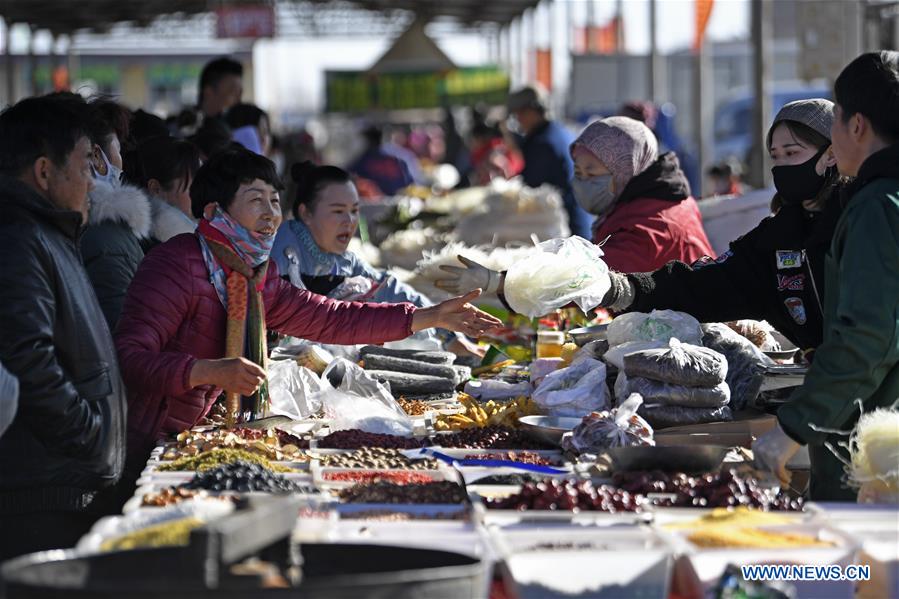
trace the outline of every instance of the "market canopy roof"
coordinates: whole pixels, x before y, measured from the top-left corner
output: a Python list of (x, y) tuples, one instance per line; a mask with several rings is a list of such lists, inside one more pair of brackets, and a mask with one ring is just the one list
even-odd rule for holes
[(386, 72), (413, 71), (443, 71), (457, 68), (453, 62), (425, 32), (424, 21), (417, 18), (404, 33), (395, 39), (391, 46), (375, 63), (369, 70), (369, 74), (378, 74)]
[[(0, 0), (0, 15), (9, 23), (28, 23), (38, 28), (47, 29), (56, 34), (68, 33), (81, 29), (104, 30), (115, 23), (132, 22), (142, 26), (147, 25), (160, 15), (181, 13), (190, 15), (207, 12), (226, 5), (271, 4), (262, 0), (141, 0), (29, 0)], [(507, 24), (526, 10), (537, 5), (539, 0), (349, 0), (350, 4), (367, 10), (380, 11), (408, 10), (423, 18), (449, 17), (467, 24), (484, 23)], [(348, 4), (325, 0), (310, 0), (315, 4)]]

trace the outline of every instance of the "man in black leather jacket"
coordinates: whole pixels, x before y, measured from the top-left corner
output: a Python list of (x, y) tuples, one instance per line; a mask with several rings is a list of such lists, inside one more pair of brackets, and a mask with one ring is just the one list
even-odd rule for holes
[(73, 546), (99, 516), (104, 494), (120, 478), (125, 452), (125, 396), (111, 336), (80, 258), (78, 245), (88, 208), (87, 195), (92, 186), (90, 163), (91, 145), (84, 131), (88, 108), (81, 98), (68, 93), (24, 100), (0, 113), (0, 362), (20, 380), (19, 410), (7, 431), (0, 438), (0, 560), (37, 550)]

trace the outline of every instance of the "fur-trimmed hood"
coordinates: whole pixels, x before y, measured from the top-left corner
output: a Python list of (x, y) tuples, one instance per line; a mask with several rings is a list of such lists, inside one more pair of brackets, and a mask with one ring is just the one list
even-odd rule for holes
[(142, 189), (128, 184), (119, 184), (113, 185), (103, 182), (97, 182), (95, 187), (89, 194), (90, 199), (89, 224), (96, 225), (110, 221), (117, 221), (122, 222), (128, 226), (138, 238), (143, 239), (149, 236), (152, 222), (150, 200)]
[(195, 232), (196, 222), (175, 207), (159, 198), (150, 195), (149, 202), (151, 207), (152, 215), (151, 237), (162, 243), (179, 234)]

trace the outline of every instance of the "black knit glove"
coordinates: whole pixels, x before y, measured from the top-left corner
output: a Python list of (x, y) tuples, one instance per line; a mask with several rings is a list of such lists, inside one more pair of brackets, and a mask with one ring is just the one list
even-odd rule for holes
[(603, 298), (600, 305), (611, 310), (620, 312), (629, 308), (634, 301), (635, 291), (634, 287), (626, 275), (613, 271), (609, 271), (609, 275), (611, 282), (611, 286), (609, 290)]

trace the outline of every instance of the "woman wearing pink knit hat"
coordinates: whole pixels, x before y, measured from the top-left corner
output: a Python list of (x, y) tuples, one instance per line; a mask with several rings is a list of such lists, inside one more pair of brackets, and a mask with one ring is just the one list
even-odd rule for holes
[(625, 117), (611, 117), (589, 124), (571, 146), (571, 154), (575, 164), (575, 175), (572, 185), (575, 197), (581, 207), (597, 217), (593, 226), (593, 242), (603, 244), (604, 259), (613, 270), (624, 273), (653, 271), (673, 260), (691, 263), (706, 256), (715, 257), (702, 225), (700, 213), (675, 154), (667, 153), (659, 156), (656, 138), (644, 123)]

